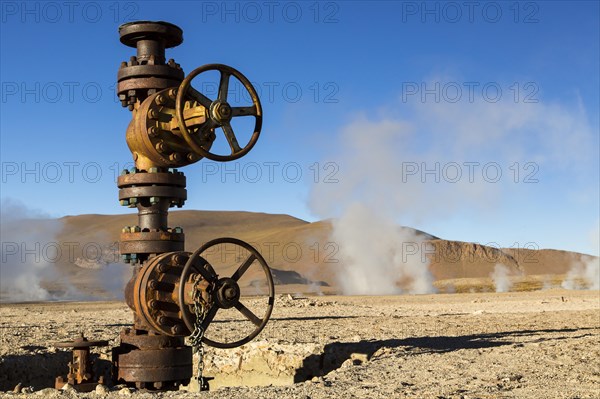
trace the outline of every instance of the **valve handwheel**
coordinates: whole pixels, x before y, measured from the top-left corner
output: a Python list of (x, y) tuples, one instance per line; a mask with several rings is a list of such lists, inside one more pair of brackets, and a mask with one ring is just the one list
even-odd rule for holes
[[(180, 131), (182, 136), (193, 151), (203, 157), (216, 161), (229, 161), (237, 159), (248, 153), (258, 140), (262, 126), (262, 109), (259, 98), (252, 84), (244, 75), (232, 67), (221, 64), (207, 64), (192, 71), (182, 82), (178, 89), (176, 100), (176, 115)], [(184, 114), (184, 106), (186, 99), (193, 99), (208, 110), (207, 125), (203, 128), (211, 130), (221, 127), (231, 149), (231, 154), (227, 155), (214, 154), (202, 147), (199, 140), (191, 135), (185, 123)], [(213, 101), (203, 94), (192, 87), (191, 82), (195, 77), (204, 72), (214, 70), (221, 72), (217, 99)], [(231, 118), (254, 115), (255, 119), (254, 131), (248, 143), (242, 148), (239, 143), (231, 125)], [(239, 80), (250, 95), (252, 102), (251, 106), (232, 107), (227, 101), (229, 83), (231, 75)]]
[[(244, 338), (233, 342), (218, 342), (203, 336), (202, 342), (208, 345), (219, 348), (234, 348), (249, 342), (259, 334), (268, 322), (274, 305), (274, 285), (270, 269), (264, 259), (258, 251), (248, 243), (234, 238), (224, 237), (207, 242), (191, 255), (183, 269), (180, 281), (184, 282), (188, 280), (190, 273), (195, 272), (201, 274), (211, 287), (212, 300), (209, 308), (202, 323), (202, 327), (205, 331), (216, 315), (219, 309), (228, 309), (234, 307), (247, 319), (254, 324), (255, 328), (251, 333)], [(265, 275), (268, 287), (268, 305), (262, 318), (257, 316), (241, 302), (238, 281), (256, 260), (259, 263)], [(231, 277), (219, 277), (212, 266), (201, 254), (218, 244), (232, 244), (243, 247), (250, 254), (239, 266)], [(180, 284), (179, 293), (180, 308), (183, 309), (182, 313), (183, 319), (189, 330), (193, 332), (195, 328), (195, 316), (189, 309), (189, 305), (184, 302), (185, 295), (185, 284)]]

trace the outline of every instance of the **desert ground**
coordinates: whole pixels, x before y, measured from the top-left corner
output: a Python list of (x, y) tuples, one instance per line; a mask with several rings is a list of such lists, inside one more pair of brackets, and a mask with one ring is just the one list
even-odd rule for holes
[[(52, 342), (70, 340), (82, 332), (90, 339), (104, 339), (116, 346), (119, 330), (131, 323), (131, 313), (123, 302), (70, 302), (1, 304), (0, 314), (0, 396), (9, 398), (78, 397), (205, 398), (520, 398), (598, 398), (600, 394), (600, 299), (598, 291), (551, 289), (526, 292), (380, 296), (308, 296), (278, 295), (271, 321), (257, 339), (243, 347), (227, 350), (207, 349), (205, 360), (205, 375), (215, 377), (211, 384), (211, 391), (200, 393), (185, 391), (158, 393), (140, 392), (121, 386), (102, 387), (99, 391), (85, 394), (51, 389), (55, 375), (65, 372), (69, 354), (52, 346)], [(218, 336), (226, 336), (234, 331), (235, 321), (213, 324), (208, 329)], [(100, 363), (110, 358), (110, 348), (95, 348)], [(12, 392), (20, 383), (20, 393)]]

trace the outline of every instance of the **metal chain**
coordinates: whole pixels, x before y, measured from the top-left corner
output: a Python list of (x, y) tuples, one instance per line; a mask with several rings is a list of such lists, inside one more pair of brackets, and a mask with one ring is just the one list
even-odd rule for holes
[(208, 390), (207, 381), (203, 378), (204, 358), (204, 348), (202, 343), (202, 339), (205, 331), (202, 325), (208, 311), (208, 303), (210, 303), (210, 295), (207, 302), (202, 296), (202, 291), (198, 289), (198, 283), (202, 280), (202, 276), (199, 274), (195, 280), (192, 295), (194, 303), (194, 311), (196, 318), (194, 326), (194, 330), (189, 337), (190, 343), (193, 348), (194, 352), (198, 354), (197, 373), (198, 389), (199, 391)]

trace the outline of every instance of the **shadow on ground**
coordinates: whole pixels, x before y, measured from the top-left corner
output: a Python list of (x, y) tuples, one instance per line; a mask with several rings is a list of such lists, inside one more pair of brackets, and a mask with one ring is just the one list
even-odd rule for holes
[[(21, 383), (23, 387), (32, 386), (37, 390), (49, 387), (54, 387), (55, 383), (55, 378), (60, 375), (66, 376), (68, 372), (68, 363), (73, 360), (71, 351), (59, 351), (55, 353), (47, 353), (15, 355), (4, 356), (0, 357), (0, 391), (12, 391), (17, 384)], [(109, 376), (111, 364), (108, 360), (98, 359), (97, 354), (91, 354), (94, 361), (94, 370), (97, 375), (102, 375)], [(37, 349), (46, 347), (35, 347)]]
[[(540, 334), (554, 333), (559, 334), (567, 334), (595, 328), (581, 328), (577, 329), (556, 329), (526, 330), (456, 336), (415, 337), (400, 339), (374, 340), (365, 340), (347, 343), (337, 342), (326, 345), (322, 353), (310, 355), (304, 359), (302, 367), (296, 370), (293, 382), (302, 382), (317, 376), (323, 376), (341, 367), (343, 363), (352, 358), (352, 354), (361, 354), (369, 359), (379, 350), (383, 348), (395, 348), (404, 347), (410, 355), (415, 355), (431, 353), (445, 353), (465, 349), (477, 349), (497, 347), (516, 344), (513, 338), (520, 337), (534, 337)], [(573, 339), (572, 335), (558, 337), (536, 338), (530, 342), (539, 342), (552, 340)], [(518, 341), (526, 346), (527, 342)]]
[[(523, 330), (453, 336), (430, 336), (380, 340), (364, 340), (357, 342), (335, 342), (326, 345), (321, 353), (310, 355), (303, 359), (302, 366), (296, 370), (293, 376), (293, 382), (302, 382), (317, 376), (323, 376), (339, 368), (348, 360), (358, 363), (371, 359), (377, 351), (383, 348), (393, 349), (401, 347), (405, 350), (391, 355), (406, 356), (415, 356), (431, 353), (445, 353), (461, 350), (491, 348), (517, 344), (527, 345), (531, 343), (569, 339), (592, 335), (593, 333), (584, 330), (594, 330), (594, 328), (567, 328), (557, 329)], [(67, 375), (68, 363), (72, 359), (71, 352), (61, 351), (54, 353), (43, 352), (46, 347), (29, 345), (20, 348), (33, 352), (42, 352), (0, 357), (0, 391), (11, 391), (19, 382), (26, 386), (33, 386), (36, 390), (54, 386), (55, 378), (59, 375)], [(95, 373), (109, 377), (110, 361), (102, 360), (93, 355), (96, 361)], [(541, 334), (554, 334), (543, 338)], [(293, 375), (289, 375), (291, 383)]]

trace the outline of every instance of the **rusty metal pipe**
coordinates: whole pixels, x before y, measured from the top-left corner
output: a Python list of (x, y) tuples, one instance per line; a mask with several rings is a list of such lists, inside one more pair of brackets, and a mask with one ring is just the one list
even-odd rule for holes
[(168, 230), (168, 211), (171, 200), (170, 198), (157, 198), (158, 203), (148, 206), (139, 203), (137, 204), (138, 214), (138, 222), (141, 229), (157, 230)]
[(137, 41), (137, 58), (138, 62), (148, 61), (152, 58), (153, 60), (153, 64), (165, 64), (165, 45), (164, 40), (159, 39), (155, 40), (146, 39)]

